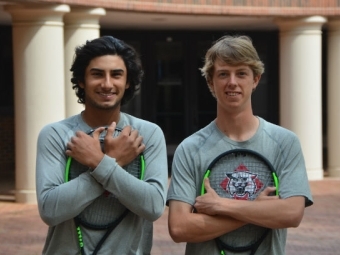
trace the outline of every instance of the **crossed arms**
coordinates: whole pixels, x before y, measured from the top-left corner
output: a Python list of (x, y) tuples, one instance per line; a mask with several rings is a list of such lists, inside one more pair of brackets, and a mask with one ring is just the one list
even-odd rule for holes
[(266, 188), (255, 201), (247, 201), (224, 198), (219, 197), (216, 193), (210, 186), (209, 179), (205, 179), (205, 185), (207, 193), (201, 196), (197, 197), (194, 207), (187, 203), (175, 200), (170, 200), (169, 205), (169, 231), (172, 238), (175, 242), (202, 242), (210, 240), (232, 231), (249, 223), (273, 229), (279, 228), (298, 227), (304, 214), (305, 200), (304, 196), (297, 196), (284, 199), (280, 199), (276, 196), (268, 196), (276, 188)]

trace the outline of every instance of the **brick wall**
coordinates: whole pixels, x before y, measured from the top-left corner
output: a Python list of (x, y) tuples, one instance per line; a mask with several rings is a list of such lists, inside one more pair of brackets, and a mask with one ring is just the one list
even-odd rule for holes
[[(114, 1), (110, 0), (40, 0), (40, 2), (44, 2), (64, 4), (97, 7), (102, 7), (108, 9), (116, 10), (150, 12), (188, 14), (230, 15), (283, 16), (298, 16), (313, 15), (336, 16), (340, 15), (340, 0), (118, 0)], [(28, 1), (20, 0), (24, 3)]]

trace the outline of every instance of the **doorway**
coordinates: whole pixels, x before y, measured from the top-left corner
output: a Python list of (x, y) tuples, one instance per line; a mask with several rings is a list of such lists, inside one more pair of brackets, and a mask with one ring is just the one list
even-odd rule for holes
[(246, 34), (250, 36), (261, 58), (265, 64), (265, 70), (257, 90), (253, 96), (253, 103), (254, 113), (277, 125), (279, 119), (278, 70), (278, 31), (239, 32), (205, 31), (115, 31), (102, 30), (101, 35), (112, 35), (130, 44), (140, 53), (145, 74), (140, 94), (127, 106), (123, 109), (131, 114), (158, 124), (162, 129), (165, 135), (168, 153), (169, 173), (171, 168), (173, 154), (179, 143), (185, 138), (214, 120), (216, 113), (216, 103), (207, 86), (206, 82), (199, 69), (203, 66), (204, 55), (213, 42), (225, 34)]

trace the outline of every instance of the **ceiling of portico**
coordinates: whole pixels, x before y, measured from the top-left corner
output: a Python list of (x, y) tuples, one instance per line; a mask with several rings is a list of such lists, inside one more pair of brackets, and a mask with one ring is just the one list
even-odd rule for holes
[[(106, 15), (100, 18), (100, 24), (102, 28), (121, 29), (134, 29), (138, 30), (145, 29), (164, 29), (162, 30), (170, 29), (193, 30), (205, 30), (209, 29), (214, 30), (237, 30), (254, 30), (252, 29), (271, 30), (277, 28), (271, 17), (230, 16), (208, 15), (179, 15), (163, 13), (159, 14), (153, 13), (114, 11), (106, 10)], [(3, 5), (9, 2), (0, 1), (0, 25), (2, 24), (11, 25), (11, 16), (3, 10)]]

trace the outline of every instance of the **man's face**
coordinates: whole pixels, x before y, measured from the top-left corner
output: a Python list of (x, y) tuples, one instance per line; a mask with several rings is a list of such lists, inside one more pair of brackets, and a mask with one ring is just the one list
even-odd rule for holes
[(214, 64), (214, 70), (211, 83), (209, 85), (212, 92), (215, 96), (218, 103), (218, 107), (221, 107), (226, 110), (241, 110), (247, 107), (251, 107), (251, 96), (253, 89), (255, 89), (260, 79), (260, 76), (254, 78), (253, 72), (249, 66), (245, 65), (231, 66), (220, 60), (216, 60)]
[(85, 72), (84, 83), (80, 83), (80, 87), (82, 87), (85, 91), (85, 108), (108, 109), (114, 109), (120, 106), (121, 101), (125, 91), (129, 86), (127, 83), (127, 70), (123, 60), (120, 56), (116, 55), (106, 55), (98, 57), (91, 60)]

